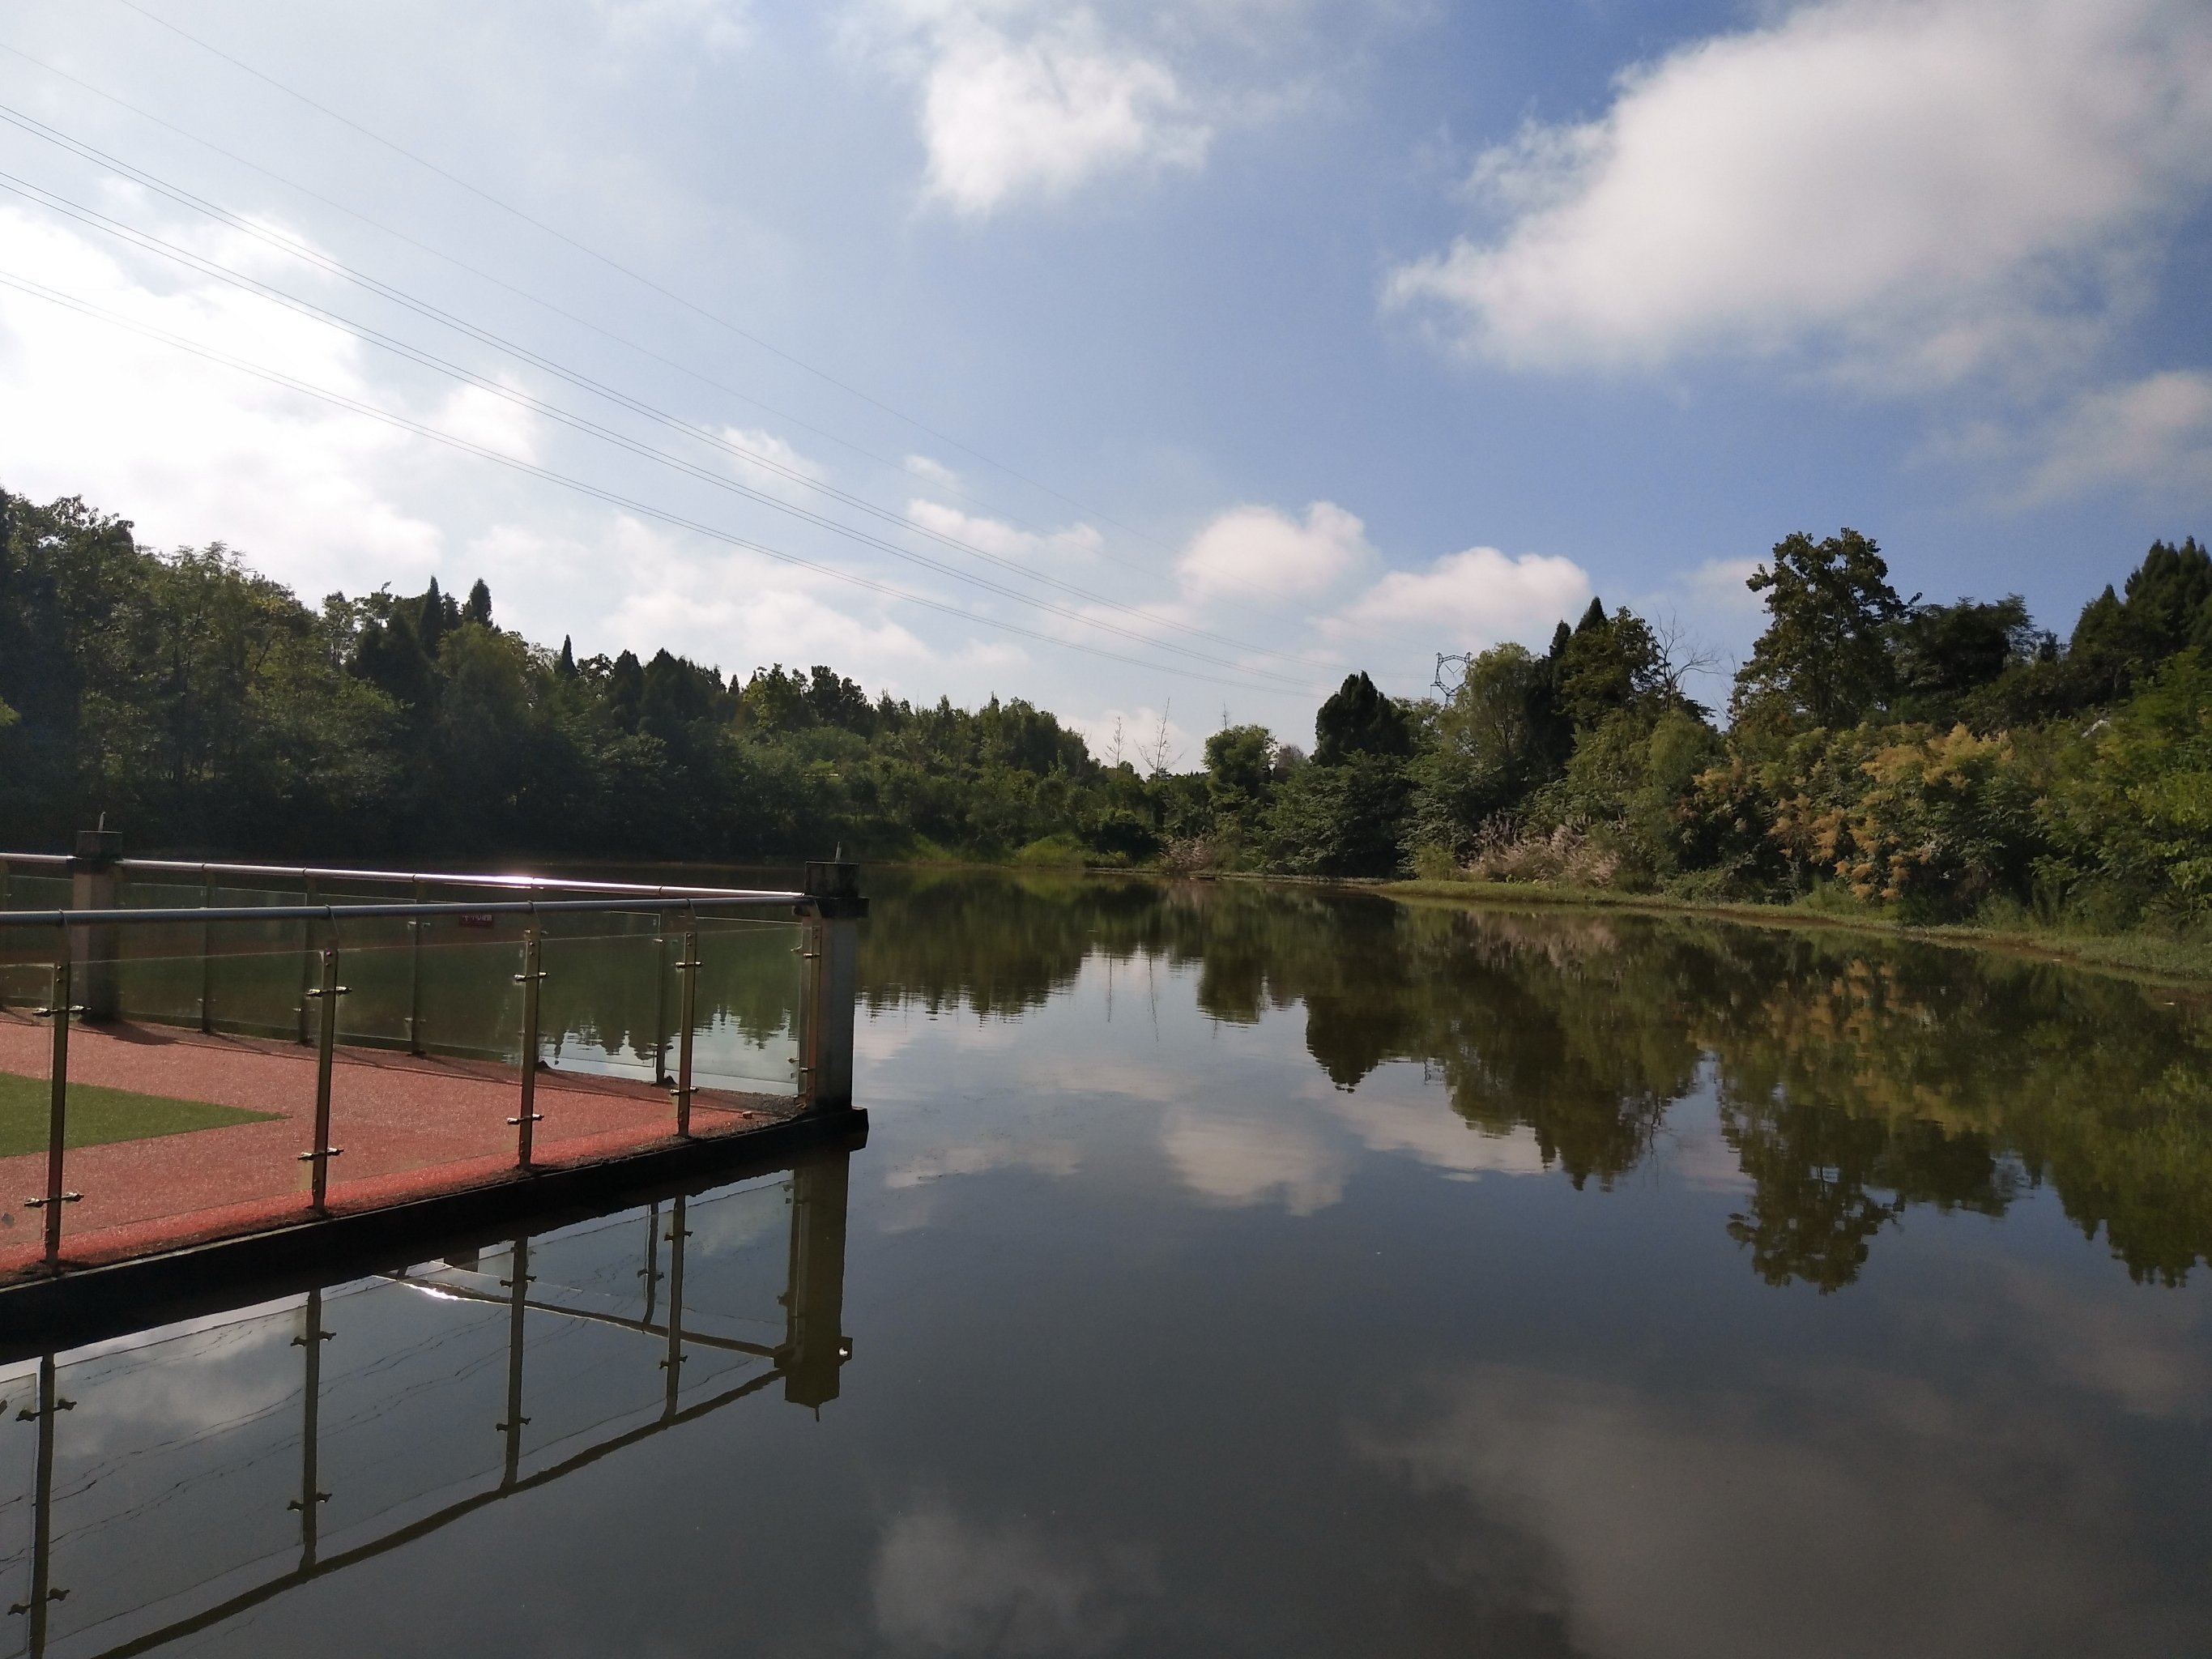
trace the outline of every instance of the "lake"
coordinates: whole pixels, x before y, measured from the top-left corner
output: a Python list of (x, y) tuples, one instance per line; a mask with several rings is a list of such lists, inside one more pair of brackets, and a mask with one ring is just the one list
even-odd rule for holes
[[(39, 1426), (52, 1424), (46, 1651), (58, 1654), (1480, 1654), (1501, 1656), (2203, 1655), (2212, 1638), (2212, 999), (2029, 960), (1850, 934), (1571, 910), (1405, 907), (1364, 893), (967, 872), (879, 872), (863, 946), (858, 1097), (873, 1127), (848, 1160), (548, 1230), (531, 1240), (248, 1310), (0, 1371), (0, 1589), (28, 1595)], [(29, 1616), (14, 1613), (0, 1651), (24, 1651)], [(820, 1297), (842, 1250), (842, 1307)]]

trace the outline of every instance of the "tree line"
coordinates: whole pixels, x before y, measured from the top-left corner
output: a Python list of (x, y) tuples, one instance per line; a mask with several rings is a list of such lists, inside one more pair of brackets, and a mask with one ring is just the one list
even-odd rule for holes
[(1435, 699), (1394, 701), (1356, 675), (1321, 710), (1312, 763), (1284, 769), (1272, 735), (1251, 726), (1218, 732), (1206, 747), (1217, 823), (1199, 860), (1315, 873), (1408, 873), (1662, 892), (1698, 900), (1803, 901), (1877, 908), (1907, 920), (2031, 921), (2098, 928), (2197, 921), (2212, 898), (2212, 557), (2193, 539), (2154, 544), (2134, 572), (2088, 602), (2066, 639), (2036, 626), (2020, 597), (1939, 604), (1899, 597), (1875, 543), (1849, 528), (1826, 539), (1788, 536), (1748, 580), (1766, 606), (1767, 625), (1735, 676), (1724, 726), (1685, 689), (1699, 659), (1647, 619), (1596, 600), (1540, 654), (1510, 642), (1452, 660)]
[(141, 846), (269, 856), (453, 859), (503, 853), (726, 860), (847, 851), (874, 859), (944, 856), (1329, 876), (1479, 877), (1752, 901), (1808, 898), (1925, 918), (2031, 915), (2106, 927), (2199, 915), (2212, 890), (2212, 560), (2194, 540), (2154, 544), (2136, 570), (2088, 603), (2066, 639), (2036, 626), (2019, 597), (1936, 604), (1899, 598), (1876, 544), (1856, 532), (1785, 538), (1752, 579), (1768, 623), (1735, 679), (1724, 723), (1689, 694), (1700, 659), (1664, 626), (1596, 600), (1540, 653), (1509, 643), (1450, 660), (1433, 698), (1394, 699), (1356, 673), (1320, 708), (1310, 752), (1259, 726), (1226, 726), (1206, 741), (1203, 770), (1175, 772), (1163, 745), (1103, 762), (1053, 714), (1018, 698), (969, 709), (874, 696), (830, 666), (758, 668), (742, 679), (667, 651), (579, 657), (499, 626), (489, 590), (331, 595), (314, 609), (220, 545), (161, 553), (139, 545), (128, 522), (70, 498), (42, 505), (0, 491), (0, 820), (15, 842), (53, 845), (104, 811)]

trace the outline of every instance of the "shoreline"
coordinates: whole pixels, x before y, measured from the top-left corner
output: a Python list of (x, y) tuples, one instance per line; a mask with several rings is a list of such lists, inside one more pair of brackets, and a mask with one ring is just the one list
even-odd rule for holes
[[(1407, 904), (1443, 904), (1470, 908), (1557, 908), (1703, 918), (1776, 928), (1838, 930), (1967, 950), (1986, 951), (2111, 973), (2152, 983), (2202, 990), (2212, 988), (2212, 943), (2191, 943), (2139, 931), (2109, 934), (2069, 933), (1958, 923), (1907, 923), (1881, 916), (1779, 904), (1699, 900), (1539, 884), (1416, 878), (1285, 876), (1242, 871), (1178, 874), (1144, 864), (1122, 866), (940, 856), (868, 859), (870, 866), (921, 872), (989, 871), (1010, 875), (1232, 883), (1368, 893)], [(778, 868), (804, 860), (769, 857), (754, 860), (552, 859), (511, 854), (500, 861), (562, 872), (635, 869), (647, 864), (697, 869)]]
[(2212, 947), (2143, 933), (2075, 934), (1979, 927), (1966, 923), (1917, 924), (1786, 905), (1712, 902), (1530, 884), (1411, 879), (1356, 884), (1408, 904), (1449, 904), (1468, 908), (1545, 907), (1698, 917), (1784, 929), (1832, 929), (1966, 950), (1986, 951), (2121, 975), (2133, 979), (2197, 990), (2212, 989)]

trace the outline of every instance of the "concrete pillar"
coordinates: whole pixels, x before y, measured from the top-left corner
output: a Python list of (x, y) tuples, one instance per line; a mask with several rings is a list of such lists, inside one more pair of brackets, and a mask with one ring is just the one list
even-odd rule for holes
[[(83, 1018), (89, 1022), (109, 1021), (120, 1018), (118, 968), (118, 930), (114, 926), (90, 925), (70, 928), (73, 994), (85, 1010)], [(80, 910), (108, 910), (117, 908), (120, 832), (101, 829), (78, 832), (70, 866), (72, 882), (71, 908)]]
[(811, 1158), (793, 1170), (786, 1339), (776, 1357), (785, 1373), (787, 1401), (817, 1407), (839, 1395), (841, 1366), (850, 1355), (850, 1344), (841, 1328), (848, 1198), (849, 1154), (841, 1150)]
[(858, 927), (867, 914), (867, 901), (859, 895), (860, 866), (842, 860), (808, 862), (805, 878), (814, 972), (808, 977), (803, 1027), (803, 1059), (808, 1068), (805, 1097), (816, 1109), (842, 1109), (853, 1104), (854, 1038), (857, 992)]

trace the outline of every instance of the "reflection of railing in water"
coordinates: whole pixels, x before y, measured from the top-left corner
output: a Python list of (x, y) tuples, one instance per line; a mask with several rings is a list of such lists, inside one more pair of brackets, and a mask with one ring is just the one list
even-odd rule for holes
[[(473, 1288), (466, 1279), (486, 1259), (473, 1254), (325, 1292), (312, 1290), (297, 1308), (300, 1391), (297, 1483), (284, 1499), (295, 1563), (234, 1589), (224, 1584), (268, 1563), (274, 1550), (224, 1562), (181, 1589), (114, 1605), (86, 1605), (100, 1590), (98, 1550), (86, 1544), (87, 1524), (58, 1528), (56, 1510), (100, 1487), (90, 1480), (57, 1497), (57, 1472), (70, 1412), (86, 1409), (85, 1432), (99, 1443), (99, 1385), (64, 1395), (66, 1373), (104, 1356), (76, 1362), (50, 1352), (38, 1359), (36, 1403), (9, 1415), (8, 1424), (35, 1424), (37, 1441), (28, 1515), (27, 1591), (9, 1611), (32, 1659), (45, 1659), (57, 1642), (106, 1656), (143, 1653), (216, 1626), (290, 1589), (416, 1540), (503, 1498), (544, 1486), (679, 1424), (694, 1421), (782, 1379), (787, 1401), (816, 1408), (837, 1396), (840, 1369), (851, 1350), (842, 1328), (848, 1160), (842, 1152), (805, 1161), (786, 1180), (653, 1204), (617, 1220), (509, 1240), (498, 1294)], [(505, 1361), (496, 1475), (487, 1468), (479, 1488), (392, 1525), (390, 1516), (450, 1490), (453, 1481), (408, 1492), (325, 1536), (325, 1508), (344, 1492), (325, 1454), (360, 1426), (362, 1418), (322, 1420), (335, 1389), (325, 1373), (325, 1345), (339, 1334), (329, 1315), (347, 1302), (362, 1310), (354, 1324), (375, 1330), (372, 1297), (398, 1295), (495, 1310), (503, 1315)], [(647, 1340), (635, 1352), (654, 1357), (659, 1405), (645, 1419), (603, 1432), (640, 1413), (617, 1408), (579, 1428), (548, 1434), (534, 1449), (525, 1439), (534, 1401), (528, 1365), (532, 1316), (561, 1322), (537, 1337), (539, 1348), (553, 1347), (580, 1326)], [(757, 1240), (744, 1231), (743, 1209), (780, 1194), (790, 1204), (779, 1309), (759, 1308), (761, 1323), (781, 1322), (781, 1341), (752, 1341), (697, 1327), (737, 1318), (748, 1323), (771, 1286), (756, 1284), (737, 1316), (710, 1305)], [(635, 1273), (641, 1317), (626, 1317), (534, 1291), (533, 1262), (590, 1250), (599, 1277), (638, 1258), (617, 1236), (641, 1220), (647, 1229), (646, 1266)], [(282, 1440), (205, 1473), (165, 1486), (145, 1507), (164, 1504), (198, 1480), (240, 1497), (252, 1489), (242, 1472), (284, 1448)], [(390, 1367), (376, 1400), (389, 1411), (431, 1385), (407, 1381), (406, 1354), (432, 1351), (444, 1335), (407, 1351), (369, 1355), (363, 1369)], [(689, 1360), (716, 1356), (767, 1367), (722, 1388), (728, 1369), (686, 1394), (683, 1371)], [(95, 1649), (87, 1638), (118, 1620), (162, 1613), (198, 1592), (205, 1604)], [(413, 1443), (382, 1409), (366, 1420), (386, 1428), (375, 1447), (379, 1475)], [(738, 1211), (736, 1255), (708, 1236), (702, 1255), (697, 1231)], [(150, 1565), (126, 1534), (107, 1553), (125, 1559), (137, 1585)], [(473, 1369), (465, 1354), (437, 1380), (464, 1395)], [(202, 1523), (202, 1534), (248, 1529), (252, 1516), (230, 1515)], [(693, 1310), (686, 1299), (687, 1267), (709, 1305)], [(192, 1334), (210, 1348), (234, 1324)], [(446, 1400), (448, 1418), (471, 1407), (465, 1397)], [(76, 1614), (64, 1632), (54, 1626), (61, 1611)], [(530, 1468), (532, 1454), (561, 1455)], [(111, 1516), (89, 1523), (93, 1534), (118, 1518)], [(589, 1280), (572, 1294), (591, 1298)]]

